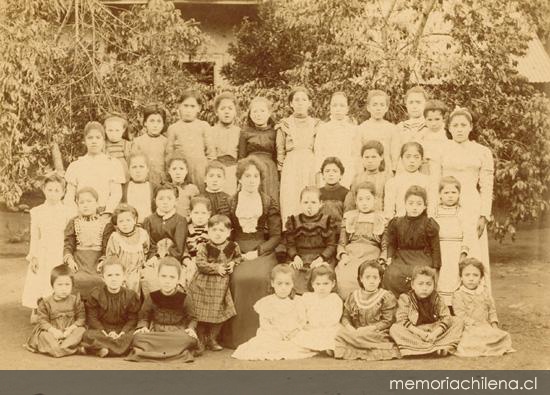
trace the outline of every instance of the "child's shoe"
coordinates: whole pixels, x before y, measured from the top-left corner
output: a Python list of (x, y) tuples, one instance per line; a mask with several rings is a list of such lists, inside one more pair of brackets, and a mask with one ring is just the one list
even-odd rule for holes
[(214, 339), (212, 338), (208, 340), (208, 342), (206, 343), (206, 347), (208, 350), (215, 351), (219, 351), (223, 350), (223, 347)]
[(101, 358), (105, 358), (109, 353), (109, 350), (106, 348), (102, 348), (97, 351), (96, 355)]

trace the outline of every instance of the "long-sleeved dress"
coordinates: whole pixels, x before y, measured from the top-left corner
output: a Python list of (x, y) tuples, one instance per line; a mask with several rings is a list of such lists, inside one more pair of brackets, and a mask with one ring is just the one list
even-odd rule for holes
[(352, 183), (350, 191), (347, 195), (344, 202), (344, 212), (356, 209), (356, 205), (355, 198), (358, 185), (364, 182), (370, 182), (374, 184), (375, 188), (375, 204), (374, 209), (377, 211), (382, 211), (384, 207), (385, 186), (388, 180), (388, 173), (378, 171), (375, 173), (370, 173), (365, 171), (356, 175)]
[(117, 142), (112, 142), (107, 138), (105, 142), (105, 151), (108, 156), (120, 162), (125, 176), (125, 181), (129, 181), (128, 160), (130, 155), (131, 145), (130, 141), (123, 139)]
[(182, 269), (182, 272), (180, 278), (180, 283), (186, 290), (197, 271), (196, 259), (197, 253), (200, 246), (208, 242), (209, 239), (208, 234), (208, 225), (198, 226), (192, 223), (189, 223), (184, 254), (184, 263), (186, 263)]
[(325, 296), (321, 296), (313, 292), (306, 292), (300, 299), (300, 303), (305, 315), (305, 322), (304, 326), (296, 335), (292, 340), (296, 344), (311, 351), (320, 352), (330, 350), (334, 351), (335, 347), (334, 339), (339, 327), (339, 323), (342, 315), (343, 303), (341, 298), (335, 293), (331, 293)]
[(386, 270), (383, 282), (384, 288), (390, 290), (397, 298), (401, 294), (410, 290), (410, 282), (412, 277), (412, 273), (415, 266), (428, 266), (433, 268), (439, 270), (441, 266), (441, 257), (439, 235), (439, 226), (435, 220), (427, 216), (425, 211), (417, 217), (404, 216), (392, 219), (387, 227), (388, 259), (391, 259), (391, 263)]
[(165, 178), (165, 168), (166, 152), (167, 138), (161, 134), (157, 136), (152, 136), (146, 133), (144, 133), (132, 141), (131, 152), (136, 153), (141, 152), (147, 156), (149, 163), (149, 181), (154, 184), (160, 184)]
[(208, 135), (209, 134), (210, 126), (207, 122), (196, 119), (190, 122), (180, 120), (170, 126), (167, 131), (166, 157), (168, 158), (176, 152), (181, 153), (187, 161), (189, 174), (192, 184), (196, 185), (201, 191), (204, 190), (204, 179), (208, 160), (215, 160), (214, 150)]
[[(456, 317), (452, 317), (447, 306), (435, 291), (425, 299), (419, 299), (414, 293), (414, 291), (410, 291), (401, 295), (398, 300), (398, 307), (396, 313), (396, 322), (390, 329), (390, 335), (399, 348), (400, 353), (404, 356), (429, 354), (441, 350), (453, 352), (460, 341), (463, 329), (463, 321)], [(412, 326), (431, 332), (438, 328), (443, 329), (443, 332), (437, 337), (433, 343), (422, 339), (408, 329)]]
[(238, 155), (240, 136), (241, 131), (240, 127), (234, 124), (227, 126), (217, 122), (209, 131), (209, 140), (212, 146), (213, 156), (215, 158), (223, 164), (225, 168), (225, 183), (223, 190), (230, 195), (236, 194), (237, 188), (236, 167)]
[(238, 155), (239, 159), (250, 157), (256, 159), (259, 163), (261, 167), (262, 178), (261, 185), (261, 190), (276, 202), (279, 203), (279, 177), (277, 165), (277, 156), (276, 139), (277, 133), (273, 126), (269, 125), (264, 128), (246, 125), (241, 132), (239, 143), (239, 151)]
[(221, 277), (218, 271), (220, 267), (227, 267), (230, 261), (238, 264), (242, 261), (242, 257), (238, 244), (232, 241), (227, 241), (220, 245), (216, 245), (212, 242), (208, 242), (199, 246), (196, 258), (197, 271), (189, 287), (189, 293), (193, 301), (193, 305), (195, 309), (194, 315), (198, 321), (212, 323), (221, 323), (236, 315), (236, 312), (230, 288), (230, 272)]
[[(361, 146), (359, 133), (356, 125), (348, 118), (340, 121), (336, 120), (331, 120), (318, 126), (314, 144), (315, 162), (316, 173), (320, 173), (323, 161), (328, 157), (337, 157), (343, 163), (345, 170), (341, 182), (344, 187), (349, 188), (359, 166)], [(323, 186), (321, 176), (319, 186)]]
[[(386, 360), (401, 357), (396, 345), (390, 340), (389, 329), (395, 321), (395, 313), (397, 306), (397, 302), (394, 296), (386, 290), (380, 288), (375, 291), (371, 292), (360, 289), (353, 291), (346, 299), (341, 325), (335, 338), (335, 357), (341, 359)], [(351, 325), (355, 329), (350, 329), (347, 325)]]
[(432, 215), (438, 201), (437, 190), (437, 185), (431, 177), (417, 171), (412, 174), (404, 170), (397, 173), (394, 177), (389, 179), (386, 183), (384, 193), (384, 214), (388, 220), (392, 218), (405, 215), (405, 196), (406, 192), (411, 186), (416, 185), (425, 189), (427, 193), (427, 200), (428, 214)]
[(63, 245), (64, 231), (69, 219), (66, 207), (60, 201), (59, 204), (51, 205), (45, 203), (30, 210), (30, 242), (28, 255), (26, 257), (30, 264), (34, 257), (38, 262), (38, 268), (35, 274), (29, 265), (26, 276), (22, 296), (22, 302), (23, 306), (31, 308), (36, 308), (38, 299), (51, 295), (52, 289), (50, 283), (50, 273), (53, 268), (63, 263)]
[(498, 323), (498, 319), (494, 301), (487, 289), (481, 285), (475, 290), (471, 290), (462, 286), (454, 293), (452, 304), (455, 315), (464, 321), (464, 331), (457, 348), (456, 355), (466, 357), (489, 356), (498, 356), (515, 351), (512, 347), (512, 343), (510, 334), (501, 329), (493, 327), (491, 324)]
[(100, 257), (104, 255), (107, 243), (114, 228), (107, 217), (97, 215), (93, 215), (88, 217), (78, 216), (70, 220), (67, 225), (65, 231), (63, 256), (66, 263), (69, 256), (73, 257), (79, 269), (74, 274), (74, 288), (76, 292), (79, 292), (84, 301), (87, 299), (88, 295), (93, 288), (104, 283), (97, 269)]
[(483, 263), (485, 271), (485, 283), (491, 291), (489, 257), (488, 238), (486, 228), (480, 238), (477, 237), (477, 222), (480, 216), (490, 219), (491, 213), (494, 176), (494, 160), (490, 149), (473, 141), (458, 143), (450, 140), (445, 147), (445, 154), (441, 160), (441, 176), (453, 176), (458, 179), (461, 184), (461, 194), (460, 199), (461, 205), (464, 209), (467, 220), (472, 226), (475, 235), (474, 242), (470, 249), (470, 256), (477, 258)]
[[(106, 284), (95, 288), (91, 291), (90, 296), (86, 302), (87, 324), (88, 328), (84, 334), (82, 344), (87, 350), (94, 351), (104, 348), (108, 349), (110, 355), (117, 356), (123, 355), (127, 353), (131, 344), (137, 321), (140, 308), (140, 301), (137, 293), (132, 290), (122, 287), (118, 293), (112, 293), (108, 290)], [(104, 334), (112, 331), (119, 333), (124, 332), (121, 336), (115, 339)]]
[(196, 320), (193, 314), (194, 310), (192, 300), (178, 287), (173, 294), (165, 295), (159, 290), (152, 292), (146, 296), (140, 311), (137, 328), (148, 328), (150, 332), (134, 334), (130, 355), (125, 359), (132, 361), (171, 360), (178, 359), (190, 363), (193, 359), (193, 351), (197, 346), (197, 340), (184, 331), (189, 328), (195, 330), (196, 326)]
[(155, 184), (149, 181), (137, 183), (131, 180), (122, 186), (122, 194), (121, 203), (126, 203), (135, 208), (138, 213), (138, 223), (142, 224), (145, 218), (155, 211), (156, 207), (154, 196), (154, 190), (157, 184)]
[(191, 210), (190, 205), (192, 198), (200, 194), (200, 190), (196, 185), (189, 183), (181, 185), (177, 185), (178, 191), (178, 196), (176, 204), (176, 212), (184, 218), (189, 219)]
[(213, 192), (206, 190), (202, 195), (209, 199), (211, 204), (211, 214), (214, 215), (219, 214), (223, 215), (230, 216), (230, 207), (229, 205), (230, 195), (223, 191)]
[(224, 325), (221, 335), (223, 344), (229, 348), (235, 348), (254, 336), (259, 325), (258, 316), (253, 309), (254, 304), (263, 297), (269, 294), (271, 289), (270, 276), (271, 270), (277, 263), (274, 251), (281, 238), (281, 221), (278, 204), (268, 195), (261, 193), (248, 196), (241, 191), (231, 199), (230, 203), (233, 228), (232, 239), (237, 242), (243, 254), (255, 250), (258, 254), (258, 258), (244, 261), (235, 267), (231, 280), (230, 286), (237, 314)]
[(294, 269), (294, 289), (298, 294), (302, 294), (308, 290), (308, 281), (311, 269), (310, 265), (316, 259), (320, 257), (334, 269), (335, 263), (336, 247), (339, 230), (335, 220), (331, 217), (325, 214), (319, 212), (311, 217), (304, 214), (294, 215), (288, 218), (285, 230), (283, 234), (282, 243), (277, 249), (278, 259), (284, 263), (292, 262), (297, 255), (303, 260), (303, 266), (301, 270)]
[(322, 205), (321, 212), (332, 217), (336, 222), (339, 226), (342, 220), (344, 212), (344, 203), (349, 191), (347, 188), (338, 183), (334, 185), (326, 185), (320, 188), (320, 198)]
[(319, 120), (311, 117), (298, 118), (294, 116), (291, 116), (282, 120), (277, 128), (277, 137), (276, 141), (277, 149), (277, 157), (278, 167), (281, 171), (280, 197), (281, 215), (284, 224), (290, 215), (296, 215), (300, 213), (300, 193), (304, 187), (315, 185), (315, 175), (318, 171), (315, 168), (315, 159), (313, 150), (315, 138)]
[[(63, 299), (57, 299), (52, 295), (38, 301), (38, 321), (24, 347), (33, 352), (48, 354), (55, 357), (60, 357), (75, 354), (80, 343), (85, 330), (84, 326), (86, 318), (85, 307), (78, 294), (76, 295), (72, 294)], [(52, 327), (62, 331), (73, 325), (78, 326), (65, 339), (57, 340), (48, 330)]]
[(384, 152), (383, 156), (385, 173), (391, 173), (392, 171), (396, 171), (399, 161), (399, 157), (401, 146), (400, 131), (398, 126), (384, 119), (377, 121), (369, 119), (361, 124), (359, 127), (359, 132), (361, 140), (361, 147), (368, 141), (371, 140), (379, 141), (384, 147)]
[(300, 308), (299, 295), (292, 300), (288, 297), (283, 299), (274, 294), (272, 294), (261, 299), (254, 304), (254, 310), (259, 316), (260, 324), (255, 337), (240, 345), (233, 353), (231, 357), (242, 360), (271, 360), (294, 359), (301, 359), (313, 356), (316, 353), (295, 344), (292, 340), (304, 323), (303, 309)]
[[(341, 232), (337, 250), (337, 255), (339, 262), (335, 269), (337, 280), (338, 294), (345, 300), (352, 291), (358, 289), (357, 275), (360, 264), (368, 260), (381, 258), (386, 258), (386, 242), (384, 235), (386, 222), (381, 212), (374, 211), (369, 213), (362, 213), (356, 210), (345, 212), (341, 228)], [(343, 254), (347, 254), (350, 259), (346, 262), (340, 261)]]
[(423, 174), (432, 175), (437, 179), (439, 177), (442, 157), (446, 154), (445, 148), (449, 140), (446, 134), (446, 130), (442, 129), (437, 132), (433, 132), (426, 127), (423, 131), (420, 142), (424, 150), (424, 158), (420, 170)]
[(110, 237), (106, 249), (106, 256), (116, 256), (124, 267), (125, 271), (125, 279), (126, 287), (140, 295), (141, 291), (140, 283), (141, 279), (142, 269), (145, 263), (150, 244), (149, 236), (146, 230), (137, 226), (129, 234), (125, 234), (119, 231), (113, 232)]

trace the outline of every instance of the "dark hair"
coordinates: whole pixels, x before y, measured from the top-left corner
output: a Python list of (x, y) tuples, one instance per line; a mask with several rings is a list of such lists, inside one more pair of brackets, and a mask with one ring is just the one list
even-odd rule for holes
[(83, 134), (85, 138), (90, 132), (94, 130), (98, 130), (101, 134), (104, 140), (106, 136), (104, 127), (99, 122), (95, 121), (90, 121), (85, 125)]
[(423, 113), (424, 117), (426, 117), (429, 111), (430, 112), (434, 112), (439, 111), (442, 116), (444, 120), (446, 115), (448, 111), (448, 110), (447, 106), (440, 100), (428, 100), (426, 103)]
[(447, 185), (454, 185), (460, 193), (461, 191), (461, 183), (453, 176), (445, 176), (440, 179), (439, 188), (438, 190), (440, 193), (442, 189)]
[(321, 166), (321, 173), (323, 173), (325, 168), (327, 165), (332, 164), (336, 165), (339, 169), (341, 174), (343, 175), (345, 171), (345, 167), (341, 161), (338, 157), (330, 156), (332, 157), (326, 157)]
[[(278, 274), (289, 274), (294, 284), (294, 269), (289, 266), (291, 265), (285, 264), (276, 264), (278, 265), (274, 266), (270, 273), (270, 281), (274, 280)], [(293, 288), (290, 293), (289, 298), (292, 299), (294, 298), (296, 293), (295, 292), (294, 288)], [(274, 293), (274, 290), (272, 286), (271, 289), (271, 293)]]
[(75, 200), (77, 203), (80, 196), (81, 195), (87, 193), (91, 194), (97, 202), (99, 200), (99, 196), (97, 192), (94, 188), (90, 187), (84, 187), (77, 190), (75, 196)]
[(388, 94), (384, 91), (376, 89), (372, 89), (374, 90), (369, 90), (367, 94), (366, 104), (369, 105), (371, 101), (374, 97), (380, 96), (385, 98), (386, 102), (386, 103), (389, 107), (390, 101), (390, 99)]
[(369, 181), (365, 181), (356, 185), (354, 189), (354, 201), (356, 200), (359, 190), (366, 190), (370, 192), (373, 196), (376, 196), (376, 187), (374, 183)]
[(361, 156), (363, 156), (364, 152), (368, 150), (373, 149), (379, 154), (379, 156), (383, 157), (384, 153), (384, 147), (382, 143), (380, 141), (376, 140), (369, 140), (362, 146), (361, 151)]
[[(268, 99), (262, 96), (256, 96), (250, 101), (249, 105), (249, 109), (247, 113), (247, 122), (248, 126), (252, 127), (256, 127), (255, 123), (253, 122), (251, 118), (250, 113), (251, 108), (254, 103), (264, 103), (269, 111), (269, 112), (272, 113), (272, 102)], [(275, 126), (275, 122), (272, 115), (273, 114), (270, 114), (267, 123), (268, 126), (273, 127)]]
[(419, 93), (423, 95), (425, 100), (428, 100), (428, 96), (425, 90), (420, 86), (414, 86), (407, 90), (404, 97), (405, 101), (406, 103), (406, 101), (410, 95), (415, 93)]
[(130, 154), (127, 161), (129, 167), (134, 159), (139, 158), (144, 158), (145, 163), (148, 168), (150, 168), (150, 162), (148, 156), (144, 153), (140, 151), (138, 151)]
[(361, 263), (358, 269), (357, 278), (357, 280), (361, 288), (364, 289), (364, 285), (362, 284), (361, 279), (363, 275), (367, 268), (372, 268), (377, 270), (380, 278), (380, 282), (379, 287), (381, 286), (382, 279), (384, 272), (384, 271), (383, 267), (379, 264), (377, 260), (368, 260), (362, 263)]
[(481, 275), (481, 278), (483, 278), (485, 274), (485, 270), (482, 262), (475, 258), (467, 258), (459, 263), (459, 276), (462, 276), (463, 271), (466, 267), (471, 266), (473, 266), (479, 270)]
[(310, 94), (310, 93), (308, 89), (303, 86), (297, 86), (292, 89), (288, 96), (288, 101), (290, 104), (293, 100), (295, 95), (300, 92), (305, 93), (309, 100)]
[(179, 191), (177, 187), (174, 184), (166, 182), (163, 182), (155, 187), (154, 192), (154, 199), (156, 199), (159, 192), (167, 190), (172, 191), (177, 199), (179, 196)]
[(225, 166), (220, 162), (216, 160), (209, 162), (206, 168), (205, 175), (207, 175), (209, 171), (214, 169), (221, 170), (225, 177)]
[(410, 196), (414, 196), (421, 197), (423, 200), (425, 205), (427, 205), (427, 194), (426, 189), (420, 186), (416, 185), (412, 185), (407, 189), (405, 193), (404, 200), (405, 202)]
[(165, 256), (159, 260), (159, 262), (157, 270), (157, 274), (161, 272), (159, 271), (164, 267), (172, 267), (176, 268), (178, 274), (178, 278), (181, 274), (181, 270), (182, 270), (180, 262), (175, 258), (171, 256)]
[(312, 283), (314, 282), (317, 277), (325, 276), (329, 276), (329, 280), (336, 282), (336, 275), (333, 269), (329, 266), (325, 265), (321, 265), (314, 268), (310, 270), (308, 278), (308, 290), (313, 291)]
[(435, 284), (437, 280), (436, 279), (436, 273), (435, 269), (432, 268), (424, 265), (425, 266), (415, 266), (413, 269), (411, 277), (411, 284), (418, 276), (423, 275), (428, 276), (432, 278)]
[(300, 193), (300, 201), (301, 201), (304, 194), (309, 193), (316, 193), (319, 198), (320, 201), (320, 193), (321, 195), (320, 189), (314, 186), (307, 186), (303, 188)]
[(108, 256), (105, 260), (104, 259), (101, 265), (101, 274), (103, 275), (107, 266), (120, 266), (124, 274), (126, 272), (125, 268), (121, 261), (117, 256), (113, 255), (110, 255), (112, 256)]
[(413, 147), (418, 151), (421, 156), (421, 158), (424, 158), (424, 150), (421, 144), (415, 141), (409, 141), (402, 145), (400, 152), (401, 159), (406, 152), (406, 151), (412, 147)]
[(65, 179), (58, 174), (56, 173), (52, 173), (47, 175), (46, 175), (42, 178), (41, 183), (41, 189), (44, 189), (47, 184), (50, 183), (56, 183), (60, 184), (64, 192), (66, 186), (66, 182)]
[(203, 196), (194, 196), (190, 201), (190, 210), (192, 211), (196, 205), (200, 204), (204, 204), (208, 211), (212, 211), (211, 203), (210, 199), (207, 198)]
[(191, 98), (195, 99), (200, 107), (204, 106), (203, 105), (203, 101), (202, 96), (199, 91), (192, 89), (188, 89), (183, 91), (178, 102), (180, 105), (186, 100), (190, 98)]
[(256, 168), (260, 174), (260, 179), (263, 180), (262, 166), (260, 162), (256, 159), (252, 157), (248, 157), (238, 161), (237, 166), (236, 172), (236, 176), (237, 180), (240, 180), (243, 174), (252, 166)]
[(174, 182), (171, 177), (171, 176), (168, 171), (173, 162), (180, 161), (184, 163), (188, 172), (184, 180), (184, 184), (190, 183), (189, 182), (190, 177), (189, 172), (189, 167), (188, 162), (184, 156), (180, 153), (177, 152), (175, 153), (169, 157), (166, 163), (166, 172), (171, 182)]
[(132, 206), (128, 204), (124, 203), (121, 203), (117, 205), (117, 206), (114, 210), (111, 220), (112, 224), (116, 226), (117, 224), (119, 214), (120, 215), (123, 213), (127, 212), (131, 213), (136, 221), (137, 223), (138, 215), (137, 209)]
[(58, 278), (62, 276), (69, 276), (74, 286), (74, 276), (73, 272), (70, 267), (66, 264), (62, 264), (57, 266), (56, 266), (51, 270), (50, 275), (50, 283), (53, 287), (54, 282)]
[(216, 225), (221, 224), (227, 228), (228, 230), (232, 230), (232, 223), (230, 219), (225, 215), (220, 214), (216, 214), (211, 217), (208, 221), (208, 227), (212, 227)]
[(446, 134), (449, 139), (453, 139), (449, 129), (450, 124), (453, 118), (457, 116), (463, 116), (467, 118), (472, 126), (472, 131), (469, 133), (468, 138), (470, 140), (476, 141), (478, 136), (477, 132), (473, 130), (474, 118), (472, 112), (466, 108), (462, 107), (456, 107), (451, 113), (448, 118), (447, 123), (447, 130)]
[(161, 103), (152, 103), (147, 105), (146, 105), (143, 110), (143, 123), (145, 123), (150, 116), (153, 115), (160, 115), (163, 121), (163, 128), (161, 132), (162, 134), (167, 128), (167, 116), (166, 111)]
[(235, 106), (236, 110), (237, 108), (237, 102), (236, 98), (232, 93), (228, 92), (222, 92), (222, 93), (216, 96), (214, 100), (214, 110), (216, 111), (223, 100), (231, 100)]

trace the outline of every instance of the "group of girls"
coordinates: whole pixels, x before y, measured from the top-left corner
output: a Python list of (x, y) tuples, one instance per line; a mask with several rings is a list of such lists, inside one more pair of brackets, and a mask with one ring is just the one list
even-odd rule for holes
[(409, 119), (395, 126), (384, 119), (390, 99), (384, 91), (370, 91), (366, 107), (372, 117), (358, 127), (348, 115), (347, 97), (338, 91), (331, 99), (330, 122), (324, 123), (308, 115), (310, 100), (307, 89), (299, 87), (288, 95), (293, 114), (275, 124), (269, 100), (259, 96), (251, 100), (245, 127), (238, 127), (236, 98), (222, 92), (213, 102), (218, 121), (213, 127), (197, 118), (203, 104), (197, 92), (185, 91), (178, 109), (179, 120), (167, 128), (166, 111), (158, 104), (144, 108), (144, 134), (126, 141), (127, 121), (122, 114), (108, 113), (103, 124), (90, 121), (83, 130), (87, 153), (68, 166), (64, 179), (52, 174), (43, 181), (45, 203), (31, 210), (30, 264), (23, 295), (24, 305), (34, 309), (30, 319), (38, 323), (26, 346), (31, 350), (58, 356), (81, 352), (107, 356), (126, 355), (129, 360), (184, 358), (189, 360), (207, 350), (235, 349), (234, 358), (253, 359), (299, 358), (325, 352), (338, 358), (386, 359), (406, 355), (456, 352), (463, 355), (499, 355), (511, 350), (510, 336), (498, 328), (490, 290), (486, 225), (491, 212), (493, 161), (490, 150), (472, 140), (473, 121), (469, 110), (458, 108), (448, 116), (449, 133), (445, 129), (446, 108), (440, 101), (428, 101), (421, 87), (410, 88), (405, 97)]

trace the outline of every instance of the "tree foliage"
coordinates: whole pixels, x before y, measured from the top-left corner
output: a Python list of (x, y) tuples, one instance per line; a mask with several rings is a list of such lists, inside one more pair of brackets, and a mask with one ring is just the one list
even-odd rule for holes
[[(313, 91), (313, 114), (326, 119), (330, 95), (338, 89), (347, 92), (350, 98), (350, 111), (360, 122), (368, 117), (364, 106), (367, 92), (371, 88), (385, 89), (392, 97), (388, 119), (395, 122), (406, 118), (403, 97), (406, 88), (416, 84), (423, 84), (432, 96), (442, 99), (452, 108), (457, 105), (469, 107), (476, 115), (475, 128), (480, 142), (491, 148), (496, 158), (495, 196), (496, 220), (492, 223), (497, 237), (503, 237), (517, 222), (537, 219), (548, 206), (548, 192), (550, 157), (548, 138), (550, 107), (548, 99), (531, 86), (515, 69), (514, 56), (524, 55), (535, 26), (529, 23), (534, 17), (526, 12), (529, 2), (501, 0), (488, 1), (480, 0), (352, 0), (346, 1), (324, 0), (268, 1), (268, 12), (260, 13), (261, 24), (247, 22), (236, 32), (237, 40), (232, 52), (238, 56), (226, 70), (227, 77), (247, 94), (260, 87), (270, 87), (271, 95), (280, 99), (278, 113), (284, 112), (284, 93), (292, 84), (304, 84)], [(278, 31), (287, 31), (301, 38), (284, 47), (275, 39), (264, 39), (273, 35), (274, 23)], [(294, 59), (287, 63), (281, 62), (276, 69), (267, 70), (262, 67), (261, 59)]]

